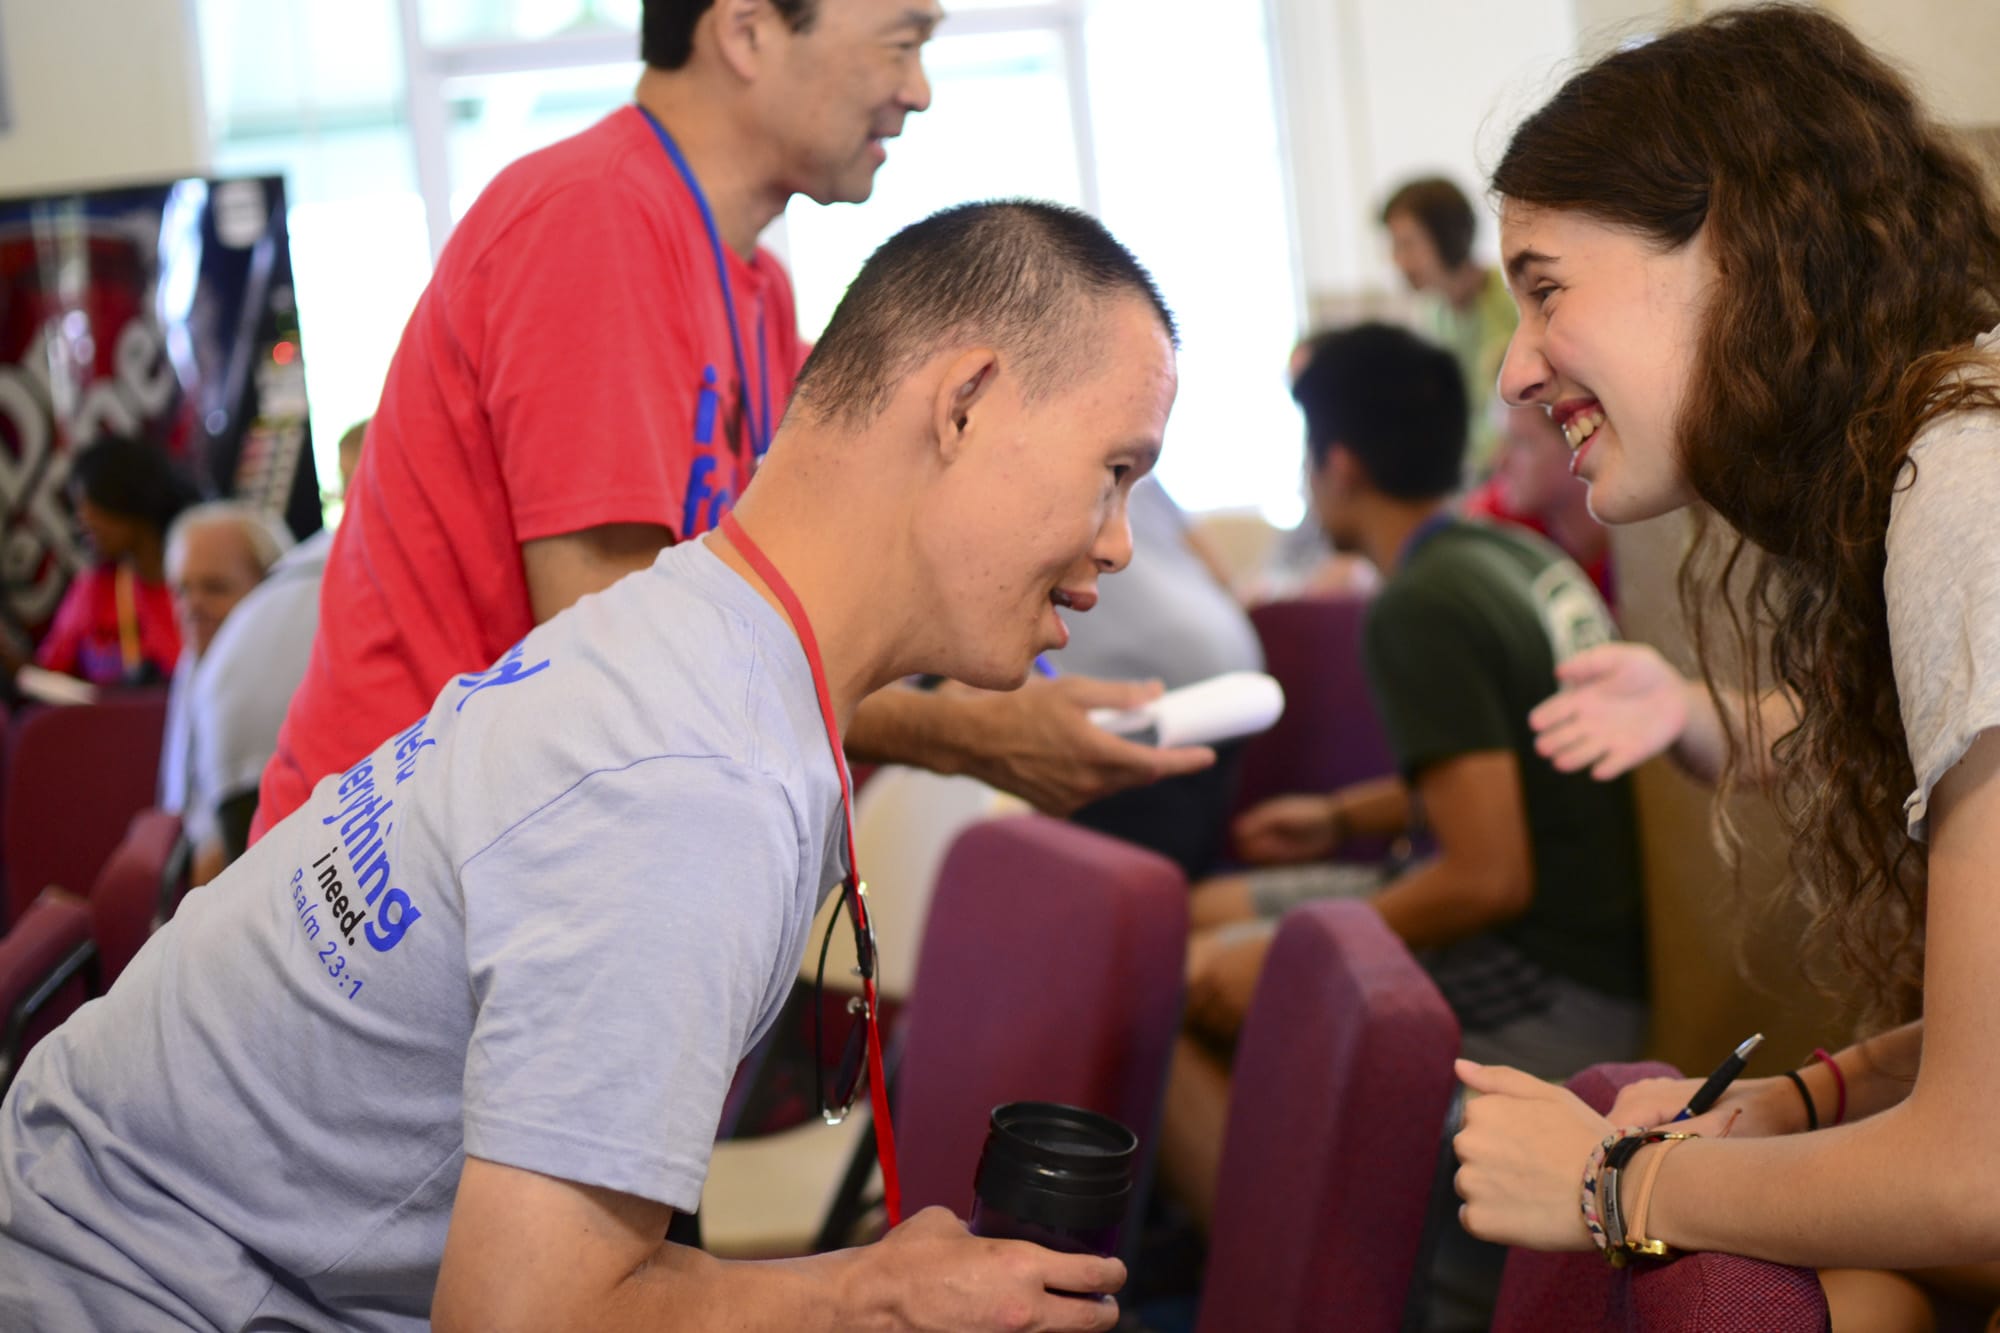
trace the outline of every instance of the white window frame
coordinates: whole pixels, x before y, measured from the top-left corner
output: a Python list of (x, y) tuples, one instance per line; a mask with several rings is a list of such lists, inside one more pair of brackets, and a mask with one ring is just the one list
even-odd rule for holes
[[(536, 39), (446, 43), (427, 42), (423, 29), (423, 0), (398, 0), (405, 59), (406, 113), (419, 192), (423, 200), (433, 262), (441, 252), (453, 225), (447, 85), (457, 78), (632, 64), (637, 58), (632, 35), (620, 32), (564, 34)], [(1089, 0), (1044, 0), (1040, 2), (966, 9), (949, 15), (944, 32), (953, 37), (1044, 31), (1056, 34), (1063, 52), (1082, 202), (1091, 214), (1100, 210), (1085, 42), (1085, 9)]]

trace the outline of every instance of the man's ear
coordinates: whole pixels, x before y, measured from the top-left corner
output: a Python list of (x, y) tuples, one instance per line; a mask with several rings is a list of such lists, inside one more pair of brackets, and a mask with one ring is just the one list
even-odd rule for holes
[(1335, 443), (1327, 447), (1316, 466), (1308, 455), (1308, 484), (1316, 506), (1322, 509), (1334, 499), (1354, 496), (1357, 492), (1357, 484), (1365, 479), (1365, 474), (1353, 453), (1343, 445)]
[(712, 43), (723, 64), (746, 83), (754, 78), (769, 47), (768, 22), (775, 17), (767, 0), (716, 0), (710, 12), (701, 19), (695, 35), (697, 46), (705, 37)]
[(1344, 444), (1336, 442), (1329, 449), (1326, 455), (1325, 467), (1328, 481), (1342, 494), (1351, 495), (1359, 493), (1369, 482), (1368, 474), (1356, 454)]
[(954, 460), (966, 445), (977, 413), (997, 382), (1000, 358), (993, 348), (977, 348), (958, 354), (947, 366), (938, 384), (933, 403), (933, 434), (941, 455), (948, 462)]

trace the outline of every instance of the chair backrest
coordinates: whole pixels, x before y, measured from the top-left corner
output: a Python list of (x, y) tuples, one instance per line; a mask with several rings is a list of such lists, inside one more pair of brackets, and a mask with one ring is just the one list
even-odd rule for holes
[(1287, 710), (1276, 726), (1246, 744), (1236, 807), (1242, 810), (1270, 797), (1293, 792), (1324, 792), (1394, 771), (1394, 758), (1368, 688), (1361, 657), (1361, 629), (1368, 602), (1364, 597), (1330, 597), (1273, 602), (1254, 608), (1250, 614), (1265, 651), (1266, 669), (1283, 686)]
[(1301, 1333), (1319, 1329), (1393, 1330), (1401, 1324), (1422, 1241), (1428, 1202), (1453, 1088), (1459, 1026), (1435, 985), (1371, 907), (1351, 901), (1327, 901), (1287, 913), (1268, 957), (1238, 1042), (1198, 1333)]
[(93, 958), (89, 914), (80, 899), (50, 895), (35, 901), (0, 941), (0, 1095), (4, 1093), (28, 1051), (43, 1036), (70, 1015), (98, 990), (90, 965)]
[(1186, 882), (1177, 867), (1159, 855), (1066, 823), (1031, 814), (979, 823), (960, 836), (945, 860), (931, 907), (907, 1015), (897, 1094), (897, 1134), (907, 1211), (938, 1203), (968, 1217), (977, 1162), (993, 1107), (1016, 1100), (1058, 1101), (1111, 1115), (1140, 1135), (1142, 1160), (1151, 1159), (1171, 1046), (1180, 1022), (1187, 921)]
[[(941, 865), (960, 832), (982, 820), (1025, 810), (1024, 803), (968, 776), (947, 776), (899, 765), (877, 768), (866, 787), (854, 795), (856, 857), (869, 890), (869, 911), (878, 939), (878, 984), (883, 999), (906, 1000), (915, 977), (918, 953)], [(851, 931), (835, 930), (827, 954), (825, 974), (830, 989), (859, 990), (851, 983), (855, 961)], [(829, 918), (839, 907), (838, 895), (829, 895), (817, 915), (801, 965), (801, 978), (810, 982), (817, 972), (819, 951)]]
[(58, 885), (78, 895), (87, 893), (136, 812), (154, 803), (166, 708), (165, 691), (149, 690), (111, 696), (95, 704), (38, 709), (18, 719), (12, 732), (0, 829), (8, 875), (4, 905), (6, 923), (16, 919), (46, 886)]
[(174, 906), (168, 878), (177, 861), (183, 823), (178, 815), (150, 808), (134, 815), (124, 836), (96, 878), (89, 897), (92, 932), (98, 950), (101, 984), (107, 990)]
[[(1664, 1264), (1643, 1263), (1614, 1271), (1593, 1253), (1546, 1254), (1517, 1248), (1509, 1251), (1492, 1326), (1494, 1333), (1536, 1333), (1549, 1328), (1634, 1333), (1824, 1333), (1830, 1321), (1824, 1293), (1813, 1271), (1730, 1255), (1698, 1252)], [(1567, 1086), (1594, 1109), (1608, 1112), (1622, 1086), (1647, 1077), (1678, 1077), (1671, 1065), (1648, 1063), (1595, 1065), (1572, 1078)]]

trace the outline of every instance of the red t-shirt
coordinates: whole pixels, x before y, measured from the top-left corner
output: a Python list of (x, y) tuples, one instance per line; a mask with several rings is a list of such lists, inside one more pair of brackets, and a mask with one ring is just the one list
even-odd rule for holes
[[(263, 778), (255, 834), (300, 806), (319, 777), (344, 769), (426, 710), (451, 675), (486, 668), (534, 626), (520, 548), (526, 542), (621, 521), (665, 526), (680, 541), (714, 527), (748, 482), (753, 465), (732, 341), (713, 251), (697, 205), (640, 111), (628, 106), (583, 133), (522, 159), (499, 174), (456, 228), (396, 350), (326, 567), (312, 657)], [(767, 375), (771, 421), (783, 412), (803, 357), (789, 280), (774, 256), (760, 250), (750, 263), (724, 248), (754, 401)]]
[[(37, 665), (105, 686), (135, 683), (124, 657), (117, 589), (117, 569), (113, 566), (97, 566), (77, 574), (68, 586), (48, 630), (34, 654)], [(151, 664), (160, 683), (172, 676), (179, 655), (181, 641), (171, 593), (166, 584), (132, 577), (132, 584), (140, 666)]]
[[(1459, 506), (1460, 512), (1468, 516), (1486, 518), (1522, 526), (1558, 546), (1553, 535), (1545, 524), (1533, 516), (1515, 512), (1508, 507), (1500, 480), (1491, 478), (1464, 497)], [(1608, 547), (1595, 558), (1587, 561), (1578, 558), (1576, 553), (1566, 551), (1597, 587), (1607, 606), (1616, 612), (1614, 576)]]

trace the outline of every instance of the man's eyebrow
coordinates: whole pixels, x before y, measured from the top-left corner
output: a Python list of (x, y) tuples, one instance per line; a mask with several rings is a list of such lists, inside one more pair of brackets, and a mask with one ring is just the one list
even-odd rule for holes
[(914, 29), (927, 38), (934, 32), (947, 16), (941, 8), (912, 7), (907, 9), (889, 26), (890, 30)]
[(1527, 267), (1539, 263), (1554, 263), (1557, 257), (1530, 249), (1524, 249), (1511, 256), (1506, 263), (1506, 270), (1509, 281), (1518, 283)]

